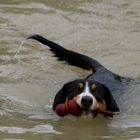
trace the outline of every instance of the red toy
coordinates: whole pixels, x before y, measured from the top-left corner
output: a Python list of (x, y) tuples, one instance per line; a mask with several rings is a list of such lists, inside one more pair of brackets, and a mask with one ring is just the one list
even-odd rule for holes
[[(78, 104), (76, 103), (75, 99), (71, 99), (73, 100), (70, 100), (67, 102), (63, 104), (58, 104), (56, 107), (55, 112), (56, 112), (58, 116), (63, 117), (69, 114), (73, 115), (74, 116), (79, 117), (81, 114), (82, 110)], [(99, 113), (105, 116), (106, 117), (112, 117), (113, 119), (113, 114), (114, 116), (113, 112), (101, 110), (102, 109), (97, 108), (96, 110), (92, 111), (91, 111), (93, 115), (93, 117), (96, 117), (98, 114)]]
[(63, 117), (69, 114), (73, 115), (77, 117), (80, 116), (81, 112), (81, 110), (79, 106), (74, 99), (71, 100), (63, 104), (58, 104), (55, 111), (57, 114), (58, 115), (62, 117)]
[(109, 117), (113, 118), (114, 113), (109, 111), (105, 111), (98, 108), (97, 109), (93, 111), (93, 117), (95, 117), (99, 114), (97, 113), (104, 115), (105, 117)]

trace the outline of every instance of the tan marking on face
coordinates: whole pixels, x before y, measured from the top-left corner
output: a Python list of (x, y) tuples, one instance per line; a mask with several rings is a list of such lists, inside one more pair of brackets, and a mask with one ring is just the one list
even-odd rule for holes
[(78, 86), (81, 90), (84, 86), (84, 84), (83, 83), (79, 83)]
[(106, 110), (106, 104), (104, 100), (102, 103), (100, 102), (97, 103), (97, 108), (99, 108), (101, 110)]
[(91, 89), (96, 90), (97, 87), (96, 84), (92, 84), (91, 87)]
[(96, 110), (98, 107), (98, 102), (94, 97), (93, 99), (93, 103), (91, 107), (89, 108), (92, 110)]

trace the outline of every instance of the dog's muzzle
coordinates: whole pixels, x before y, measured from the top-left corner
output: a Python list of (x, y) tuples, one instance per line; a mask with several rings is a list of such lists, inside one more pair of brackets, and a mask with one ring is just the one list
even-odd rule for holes
[(84, 108), (88, 108), (92, 105), (93, 101), (93, 98), (89, 96), (83, 96), (81, 100), (81, 103)]
[(93, 110), (97, 109), (97, 101), (94, 96), (93, 96), (89, 94), (85, 95), (81, 94), (76, 97), (75, 98), (77, 103), (81, 108), (82, 109), (83, 108), (85, 110)]

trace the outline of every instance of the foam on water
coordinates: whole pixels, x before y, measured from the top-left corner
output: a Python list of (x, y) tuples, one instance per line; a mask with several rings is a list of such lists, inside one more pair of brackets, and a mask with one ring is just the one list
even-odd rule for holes
[(1, 126), (0, 128), (0, 132), (6, 132), (10, 134), (22, 134), (30, 132), (35, 133), (51, 133), (60, 134), (58, 135), (63, 134), (61, 132), (57, 132), (56, 129), (55, 131), (52, 125), (45, 124), (47, 125), (36, 125), (35, 127), (31, 128), (26, 128), (16, 127), (6, 126), (8, 127), (4, 126)]

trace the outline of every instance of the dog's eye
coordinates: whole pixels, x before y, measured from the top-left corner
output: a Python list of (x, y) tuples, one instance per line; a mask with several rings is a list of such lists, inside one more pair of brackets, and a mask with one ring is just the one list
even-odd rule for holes
[(95, 91), (97, 87), (96, 88), (96, 84), (92, 84), (91, 87), (91, 89)]

